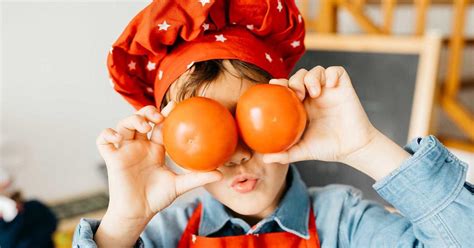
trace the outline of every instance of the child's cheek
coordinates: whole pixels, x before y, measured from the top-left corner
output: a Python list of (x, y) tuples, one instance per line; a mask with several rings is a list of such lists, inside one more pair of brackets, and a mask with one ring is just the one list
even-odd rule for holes
[(222, 179), (222, 180), (208, 184), (207, 184), (204, 186), (205, 190), (215, 197), (219, 196), (223, 196), (227, 195), (225, 191), (229, 189), (225, 183), (225, 178)]

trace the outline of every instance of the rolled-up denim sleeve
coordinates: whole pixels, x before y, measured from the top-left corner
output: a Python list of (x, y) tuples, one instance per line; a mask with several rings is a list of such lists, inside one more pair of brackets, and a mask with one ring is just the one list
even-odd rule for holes
[[(152, 219), (147, 225), (134, 247), (138, 248), (149, 247), (177, 247), (179, 241), (183, 232), (187, 225), (188, 220), (194, 211), (201, 199), (197, 198), (190, 201), (183, 201), (179, 203), (175, 203), (157, 214)], [(73, 245), (74, 248), (96, 248), (97, 246), (94, 240), (94, 236), (99, 226), (100, 220), (82, 218), (77, 226), (74, 234)]]
[[(423, 139), (419, 138), (413, 141), (404, 148), (414, 155), (406, 161), (396, 170), (389, 175), (374, 184), (374, 188), (381, 196), (395, 207), (405, 216), (413, 222), (419, 222), (439, 213), (460, 198), (464, 197), (468, 200), (473, 200), (473, 196), (466, 185), (466, 181), (467, 164), (461, 161), (451, 153), (432, 135)], [(461, 194), (463, 190), (467, 194)]]
[(409, 143), (404, 149), (413, 155), (396, 170), (389, 175), (374, 184), (374, 189), (397, 209), (414, 225), (414, 232), (419, 242), (427, 242), (446, 247), (463, 247), (474, 246), (472, 235), (474, 228), (474, 193), (471, 186), (466, 181), (466, 176), (468, 165), (457, 158), (433, 136), (418, 138)]
[(385, 200), (393, 205), (401, 214), (391, 214), (377, 204), (363, 200), (357, 192), (348, 196), (345, 204), (351, 207), (347, 212), (346, 219), (349, 224), (347, 240), (351, 247), (414, 247), (474, 247), (472, 235), (474, 228), (474, 194), (471, 186), (466, 180), (467, 164), (461, 161), (451, 153), (433, 136), (422, 138), (417, 138), (403, 148), (413, 155), (408, 159), (397, 169), (387, 176), (376, 182), (373, 187)]
[[(99, 220), (92, 219), (88, 219), (82, 218), (80, 222), (76, 228), (74, 235), (73, 243), (72, 248), (98, 248), (94, 240), (94, 236), (99, 226), (100, 222)], [(143, 248), (144, 244), (141, 238), (139, 238), (136, 243), (134, 247), (137, 248)]]

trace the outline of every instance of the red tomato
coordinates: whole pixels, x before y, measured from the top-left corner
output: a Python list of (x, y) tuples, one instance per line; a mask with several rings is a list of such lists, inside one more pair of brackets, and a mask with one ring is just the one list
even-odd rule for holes
[(240, 98), (237, 104), (236, 111), (236, 118), (240, 133), (245, 143), (254, 150), (261, 153), (271, 153), (280, 152), (286, 150), (296, 143), (301, 137), (305, 128), (307, 119), (306, 112), (302, 103), (291, 89), (280, 85), (260, 84), (252, 87), (245, 92)]
[(198, 97), (193, 97), (178, 104), (171, 112), (164, 122), (163, 127), (163, 140), (165, 148), (170, 157), (179, 165), (187, 169), (198, 171), (209, 171), (215, 169), (228, 160), (235, 151), (238, 140), (237, 128), (233, 116), (226, 108), (216, 101), (208, 98)]

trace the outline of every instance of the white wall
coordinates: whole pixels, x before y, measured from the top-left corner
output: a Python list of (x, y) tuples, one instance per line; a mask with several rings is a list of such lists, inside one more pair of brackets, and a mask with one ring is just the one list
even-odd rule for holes
[(3, 166), (9, 166), (14, 162), (18, 185), (27, 195), (49, 200), (59, 199), (86, 192), (96, 191), (104, 187), (96, 167), (101, 160), (95, 146), (95, 138), (104, 127), (113, 126), (120, 119), (129, 114), (133, 110), (110, 87), (105, 62), (110, 46), (120, 34), (127, 23), (147, 3), (21, 3), (7, 2), (2, 4), (2, 93), (1, 97), (2, 107), (2, 139), (8, 151), (1, 155)]
[[(2, 24), (0, 104), (1, 108), (1, 140), (5, 145), (0, 156), (0, 163), (15, 170), (18, 185), (28, 196), (37, 197), (51, 201), (99, 190), (105, 186), (96, 169), (101, 160), (95, 146), (95, 138), (103, 128), (114, 125), (118, 120), (131, 113), (132, 109), (110, 87), (105, 64), (108, 50), (130, 19), (148, 3), (143, 1), (139, 2), (126, 1), (122, 2), (36, 2), (2, 2), (1, 18)], [(436, 28), (446, 31), (451, 27), (446, 22), (451, 14), (449, 9), (437, 8), (430, 16)], [(403, 32), (411, 27), (412, 19), (409, 9), (397, 13), (396, 30)], [(341, 15), (341, 31), (348, 32), (358, 31), (348, 15)], [(469, 21), (469, 30), (474, 32), (472, 14)], [(474, 62), (470, 62), (470, 68), (474, 68)]]

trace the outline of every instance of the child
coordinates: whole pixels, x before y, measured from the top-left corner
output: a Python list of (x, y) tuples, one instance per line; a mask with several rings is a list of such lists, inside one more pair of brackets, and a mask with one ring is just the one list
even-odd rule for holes
[(57, 220), (53, 212), (46, 206), (42, 203), (36, 200), (23, 200), (20, 191), (15, 187), (15, 183), (12, 176), (0, 164), (0, 247), (5, 248), (16, 247), (14, 248), (33, 247), (41, 248), (46, 247), (53, 247), (52, 237), (57, 225)]
[(0, 165), (0, 222), (2, 221), (6, 222), (10, 222), (18, 215), (17, 202), (14, 200), (10, 197), (14, 194), (13, 185), (12, 187), (13, 181), (9, 173), (4, 169)]
[[(456, 158), (433, 136), (415, 139), (403, 150), (371, 125), (352, 86), (349, 75), (340, 67), (301, 69), (287, 80), (288, 74), (303, 52), (304, 26), (293, 0), (244, 1), (202, 0), (154, 1), (135, 17), (110, 52), (108, 63), (115, 89), (139, 110), (133, 115), (119, 122), (116, 128), (104, 130), (97, 139), (98, 148), (107, 165), (109, 182), (110, 202), (102, 221), (82, 219), (75, 233), (74, 247), (265, 247), (411, 247), (418, 246), (441, 247), (472, 247), (472, 225), (474, 221), (474, 190), (465, 180), (467, 165)], [(176, 103), (192, 96), (199, 95), (217, 100), (233, 112), (240, 95), (253, 85), (268, 82), (293, 89), (304, 103), (309, 121), (302, 139), (287, 151), (275, 154), (259, 154), (240, 144), (231, 158), (214, 172), (177, 174), (165, 166), (165, 151), (162, 143), (161, 124)], [(335, 185), (307, 189), (295, 168), (288, 164), (304, 160), (318, 160), (342, 162), (363, 172), (375, 179), (374, 189), (402, 214), (390, 213), (383, 206), (362, 199), (360, 191), (349, 186)], [(179, 195), (202, 185), (209, 193), (188, 204), (170, 206)], [(161, 111), (153, 106), (162, 106)]]

